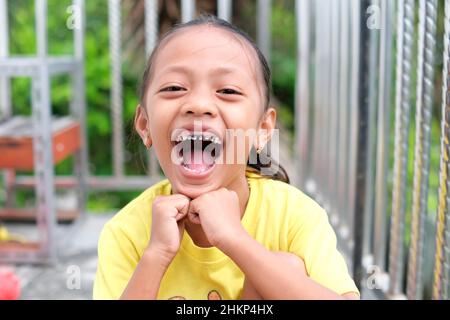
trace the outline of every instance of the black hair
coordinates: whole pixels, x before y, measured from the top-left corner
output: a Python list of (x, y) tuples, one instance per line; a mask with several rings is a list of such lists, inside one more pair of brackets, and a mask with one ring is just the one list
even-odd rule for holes
[[(271, 89), (271, 73), (270, 68), (266, 59), (261, 51), (249, 35), (244, 31), (230, 23), (211, 14), (203, 14), (198, 17), (188, 22), (174, 25), (171, 29), (160, 38), (157, 44), (154, 48), (148, 60), (146, 68), (143, 76), (140, 94), (140, 104), (145, 107), (145, 97), (148, 86), (151, 79), (152, 71), (152, 66), (160, 47), (163, 42), (178, 31), (195, 26), (208, 25), (223, 29), (241, 37), (251, 46), (257, 55), (264, 81), (265, 111), (269, 108)], [(284, 168), (280, 165), (275, 163), (271, 158), (269, 162), (261, 162), (259, 154), (256, 157), (256, 163), (247, 163), (248, 171), (253, 171), (263, 175), (262, 171), (271, 178), (289, 183), (289, 178)], [(274, 167), (278, 169), (270, 171), (270, 169)]]

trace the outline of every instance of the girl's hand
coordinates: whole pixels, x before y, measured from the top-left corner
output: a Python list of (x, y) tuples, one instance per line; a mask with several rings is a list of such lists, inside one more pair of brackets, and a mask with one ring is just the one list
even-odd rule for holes
[(152, 250), (156, 250), (171, 261), (178, 251), (184, 231), (184, 218), (188, 212), (190, 198), (180, 194), (176, 194), (174, 195), (156, 197), (152, 206), (152, 219), (151, 236), (148, 249)]
[(234, 239), (240, 235), (246, 232), (241, 223), (239, 200), (236, 192), (224, 188), (203, 194), (190, 202), (188, 217), (193, 223), (200, 224), (210, 244), (224, 251), (224, 246), (228, 243), (230, 239)]

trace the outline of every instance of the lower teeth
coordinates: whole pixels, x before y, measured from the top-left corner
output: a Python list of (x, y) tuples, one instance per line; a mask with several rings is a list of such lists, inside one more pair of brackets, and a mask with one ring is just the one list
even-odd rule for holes
[(183, 163), (182, 166), (188, 171), (195, 173), (202, 173), (208, 170), (212, 167), (215, 165), (213, 164), (209, 165), (204, 167), (200, 169), (193, 169), (189, 168), (189, 166), (187, 164)]

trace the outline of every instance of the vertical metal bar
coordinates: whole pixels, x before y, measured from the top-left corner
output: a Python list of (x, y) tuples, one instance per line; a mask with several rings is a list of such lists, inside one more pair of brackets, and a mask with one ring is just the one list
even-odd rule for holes
[(227, 21), (231, 22), (232, 20), (232, 1), (230, 0), (219, 0), (217, 1), (218, 9), (218, 17)]
[(328, 197), (329, 190), (328, 171), (328, 162), (327, 162), (329, 146), (330, 116), (329, 118), (330, 106), (330, 86), (331, 56), (331, 39), (330, 32), (331, 28), (330, 24), (331, 12), (331, 4), (330, 0), (321, 0), (321, 11), (319, 14), (323, 15), (322, 24), (322, 31), (320, 39), (318, 39), (321, 43), (322, 57), (321, 76), (320, 81), (321, 93), (320, 118), (321, 124), (318, 129), (320, 142), (320, 147), (319, 151), (320, 155), (319, 160), (318, 182), (317, 197), (318, 202), (328, 211), (329, 210)]
[(35, 5), (35, 17), (36, 25), (37, 47), (37, 56), (40, 58), (44, 58), (47, 56), (48, 48), (47, 21), (47, 0), (36, 0)]
[(386, 230), (387, 226), (386, 222), (387, 218), (386, 211), (387, 185), (388, 175), (389, 146), (391, 90), (392, 76), (391, 69), (392, 65), (391, 61), (392, 39), (392, 24), (394, 20), (394, 3), (390, 0), (381, 0), (381, 9), (382, 27), (380, 31), (380, 56), (379, 69), (378, 104), (377, 137), (375, 192), (374, 243), (374, 262), (382, 271), (386, 271), (386, 247), (387, 241)]
[(187, 22), (193, 19), (194, 18), (196, 9), (195, 0), (181, 0), (181, 5), (182, 23)]
[(124, 160), (123, 143), (123, 123), (122, 110), (123, 106), (122, 87), (121, 56), (121, 0), (108, 0), (109, 18), (110, 46), (112, 86), (111, 87), (112, 120), (113, 128), (113, 171), (115, 176), (123, 176), (124, 172), (123, 167)]
[(85, 82), (84, 58), (85, 52), (84, 40), (85, 32), (85, 4), (84, 0), (74, 0), (73, 2), (76, 12), (76, 18), (81, 20), (75, 24), (74, 33), (74, 53), (78, 66), (73, 75), (73, 100), (71, 112), (77, 118), (80, 123), (81, 129), (80, 134), (81, 148), (75, 155), (75, 173), (77, 177), (78, 185), (78, 195), (79, 207), (82, 213), (85, 212), (86, 201), (87, 197), (87, 179), (89, 174), (88, 161), (88, 144), (86, 120), (87, 122), (86, 105)]
[(450, 202), (448, 191), (450, 190), (450, 180), (449, 176), (450, 168), (450, 71), (450, 0), (445, 0), (445, 7), (444, 56), (442, 99), (441, 145), (440, 166), (439, 199), (438, 209), (436, 223), (436, 247), (434, 273), (433, 293), (432, 294), (433, 299), (449, 299), (450, 295), (448, 286), (449, 282), (450, 264), (450, 212), (449, 208)]
[(414, 173), (411, 232), (411, 243), (409, 253), (408, 273), (407, 284), (407, 295), (408, 299), (421, 299), (422, 295), (422, 273), (424, 230), (424, 225), (427, 211), (428, 189), (430, 157), (430, 145), (431, 123), (434, 89), (434, 54), (436, 30), (437, 8), (437, 0), (420, 0), (419, 15), (418, 66), (417, 72), (416, 111), (416, 127)]
[[(339, 148), (338, 171), (339, 175), (337, 183), (338, 190), (339, 212), (338, 219), (340, 224), (347, 219), (346, 218), (348, 211), (347, 207), (348, 177), (348, 162), (349, 136), (348, 123), (350, 100), (349, 98), (351, 61), (349, 48), (351, 43), (350, 34), (350, 27), (349, 2), (345, 1), (340, 3), (340, 13), (341, 17), (340, 24), (341, 34), (340, 49), (340, 79), (339, 84), (340, 88), (339, 99)], [(338, 220), (333, 223), (337, 224)]]
[(324, 51), (323, 44), (324, 44), (323, 29), (322, 1), (318, 0), (314, 1), (315, 21), (315, 38), (314, 71), (314, 108), (313, 115), (314, 119), (313, 136), (312, 157), (313, 161), (312, 166), (312, 177), (308, 180), (307, 187), (307, 191), (312, 195), (320, 202), (320, 196), (318, 193), (318, 188), (320, 177), (321, 168), (320, 164), (321, 158), (321, 135), (322, 121), (323, 91), (323, 70), (325, 63)]
[[(43, 61), (40, 66), (38, 71), (38, 75), (32, 79), (32, 111), (34, 135), (33, 147), (34, 151), (34, 169), (37, 181), (36, 187), (37, 209), (37, 223), (42, 241), (42, 253), (52, 261), (55, 257), (55, 230), (56, 222), (54, 202), (54, 181), (53, 162), (51, 126), (50, 82), (47, 63)], [(47, 21), (47, 0), (36, 0), (35, 5), (35, 16), (37, 43), (37, 56), (41, 59), (46, 59), (48, 50)]]
[(326, 0), (319, 0), (315, 2), (315, 15), (316, 19), (315, 24), (316, 33), (315, 40), (315, 78), (314, 101), (314, 127), (313, 168), (314, 176), (309, 185), (309, 189), (314, 194), (315, 198), (321, 205), (325, 205), (326, 195), (326, 186), (324, 182), (327, 178), (325, 171), (327, 167), (326, 155), (327, 151), (327, 147), (328, 117), (327, 113), (328, 105), (330, 66), (329, 59), (330, 55), (329, 12), (329, 2)]
[(158, 0), (145, 0), (145, 44), (146, 54), (147, 58), (150, 55), (158, 40)]
[[(9, 36), (8, 29), (9, 25), (8, 20), (8, 9), (6, 0), (0, 0), (0, 59), (9, 57)], [(0, 120), (8, 118), (12, 116), (11, 82), (9, 78), (5, 77), (0, 74)], [(5, 169), (4, 172), (4, 180), (3, 178), (6, 194), (6, 206), (12, 206), (15, 201), (15, 191), (13, 187), (13, 183), (15, 179), (15, 171), (11, 169)]]
[(8, 55), (9, 49), (9, 37), (8, 28), (9, 24), (8, 19), (8, 10), (7, 1), (5, 0), (0, 0), (0, 57), (5, 57)]
[[(9, 53), (8, 15), (7, 4), (6, 0), (0, 0), (0, 59), (8, 57)], [(0, 76), (0, 120), (11, 116), (12, 114), (11, 92), (10, 79), (6, 77)]]
[[(446, 218), (445, 233), (444, 256), (443, 272), (441, 280), (442, 298), (448, 300), (450, 296), (450, 214), (447, 210)], [(447, 183), (447, 188), (450, 187), (450, 183)]]
[(361, 21), (360, 14), (361, 6), (360, 2), (356, 0), (351, 0), (350, 5), (351, 35), (352, 40), (351, 45), (351, 70), (349, 119), (348, 128), (349, 126), (349, 145), (348, 166), (347, 170), (348, 176), (348, 182), (345, 188), (348, 188), (347, 193), (347, 207), (346, 218), (341, 225), (339, 230), (342, 238), (347, 239), (352, 239), (351, 234), (353, 230), (353, 218), (352, 216), (355, 212), (355, 205), (357, 182), (357, 168), (358, 146), (358, 122), (360, 115), (358, 96), (360, 77), (362, 74), (362, 70), (360, 70), (361, 48), (361, 44), (364, 39), (361, 34), (365, 27), (361, 31)]
[(8, 28), (9, 24), (8, 19), (8, 10), (7, 1), (5, 0), (0, 0), (0, 57), (5, 57), (8, 55), (9, 51), (9, 37)]
[[(146, 56), (149, 57), (158, 40), (158, 0), (145, 0), (145, 38), (146, 52)], [(154, 150), (150, 149), (148, 156), (148, 162), (149, 174), (155, 176), (158, 174), (158, 162)]]
[(322, 118), (323, 116), (324, 125), (321, 129), (322, 133), (322, 146), (321, 155), (322, 153), (321, 162), (321, 183), (320, 187), (321, 191), (321, 202), (327, 212), (329, 212), (330, 206), (329, 202), (330, 184), (330, 175), (328, 163), (330, 144), (331, 119), (330, 115), (332, 107), (331, 89), (332, 77), (331, 70), (332, 72), (331, 35), (331, 30), (332, 26), (331, 22), (332, 16), (332, 0), (324, 0), (324, 8), (323, 6), (325, 17), (324, 22), (325, 26), (324, 53), (326, 62), (323, 71), (323, 87), (324, 100)]
[[(378, 92), (377, 87), (378, 72), (379, 36), (379, 31), (376, 25), (370, 25), (369, 20), (366, 20), (366, 26), (369, 37), (369, 59), (368, 82), (368, 112), (367, 133), (367, 155), (366, 182), (366, 191), (364, 194), (365, 200), (363, 242), (363, 257), (369, 257), (371, 253), (373, 219), (374, 199), (374, 180), (375, 170), (374, 159), (376, 144), (376, 116)], [(373, 15), (380, 14), (380, 4), (378, 0), (372, 0), (365, 14)]]
[(327, 151), (329, 151), (327, 168), (328, 182), (328, 194), (327, 198), (328, 210), (330, 216), (337, 216), (337, 152), (338, 154), (337, 144), (339, 140), (338, 122), (339, 80), (339, 71), (340, 51), (335, 49), (339, 48), (340, 37), (339, 12), (339, 2), (335, 1), (331, 1), (330, 6), (330, 33), (331, 37), (330, 42), (330, 76), (330, 98), (328, 102), (329, 108), (329, 115), (330, 129), (328, 133), (329, 147)]
[(34, 136), (33, 142), (34, 156), (34, 169), (37, 182), (36, 187), (37, 216), (36, 216), (39, 232), (41, 236), (43, 257), (55, 260), (55, 234), (56, 220), (54, 202), (54, 186), (53, 155), (52, 148), (50, 91), (50, 80), (47, 65), (43, 64), (39, 67), (38, 75), (32, 78), (32, 113)]
[(368, 75), (369, 65), (369, 51), (370, 39), (365, 17), (367, 10), (370, 5), (370, 0), (362, 0), (354, 3), (354, 8), (357, 19), (354, 20), (359, 24), (358, 44), (359, 42), (358, 61), (358, 72), (355, 110), (352, 111), (357, 114), (356, 119), (356, 128), (352, 129), (353, 133), (356, 137), (356, 149), (352, 155), (350, 169), (351, 176), (350, 183), (353, 187), (350, 191), (352, 200), (350, 213), (352, 214), (349, 225), (350, 230), (349, 245), (350, 249), (353, 253), (353, 271), (355, 282), (360, 285), (364, 277), (364, 271), (362, 265), (363, 241), (364, 237), (363, 230), (365, 223), (365, 217), (363, 213), (365, 212), (366, 200), (364, 196), (366, 193), (366, 178), (368, 158), (368, 134), (369, 112), (368, 108), (369, 88), (369, 79)]
[(311, 13), (310, 8), (311, 4), (310, 0), (301, 0), (296, 2), (297, 53), (296, 86), (295, 105), (296, 109), (295, 114), (295, 149), (296, 155), (295, 159), (299, 159), (296, 165), (297, 171), (297, 185), (302, 189), (306, 187), (306, 181), (308, 177), (310, 162), (309, 164), (308, 154), (310, 150), (310, 135), (309, 131), (310, 117), (310, 82), (309, 78), (310, 72), (310, 55), (311, 51), (310, 42), (310, 28), (311, 24), (310, 17)]
[(397, 48), (396, 112), (395, 120), (394, 172), (393, 191), (392, 198), (391, 233), (389, 264), (390, 281), (389, 294), (393, 296), (400, 294), (403, 275), (404, 258), (403, 254), (404, 236), (405, 200), (406, 196), (406, 180), (408, 153), (408, 136), (410, 117), (410, 95), (411, 73), (411, 65), (413, 45), (414, 22), (414, 0), (401, 0), (399, 4), (398, 19)]
[(257, 0), (257, 41), (258, 45), (270, 65), (271, 33), (271, 8), (272, 0)]

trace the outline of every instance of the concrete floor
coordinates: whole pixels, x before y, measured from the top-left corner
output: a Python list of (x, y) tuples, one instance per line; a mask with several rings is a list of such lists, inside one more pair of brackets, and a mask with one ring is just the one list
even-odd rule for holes
[[(112, 214), (89, 214), (82, 218), (71, 224), (59, 225), (57, 229), (57, 234), (58, 242), (57, 246), (58, 252), (58, 259), (57, 263), (50, 265), (31, 265), (27, 264), (12, 266), (19, 277), (21, 281), (21, 299), (92, 299), (92, 290), (97, 264), (97, 246), (98, 238), (103, 226), (112, 216)], [(26, 235), (28, 239), (32, 239), (37, 236), (35, 226), (26, 224), (8, 224), (7, 226), (10, 232)]]

